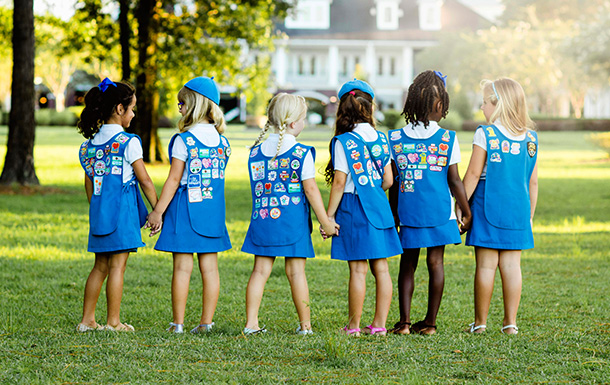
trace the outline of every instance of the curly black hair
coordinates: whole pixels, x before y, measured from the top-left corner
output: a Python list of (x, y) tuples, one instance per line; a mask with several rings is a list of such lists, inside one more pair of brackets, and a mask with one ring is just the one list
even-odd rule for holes
[(401, 115), (403, 115), (407, 124), (414, 124), (419, 121), (423, 123), (425, 128), (429, 126), (429, 115), (434, 110), (434, 106), (437, 101), (442, 102), (442, 118), (446, 117), (449, 107), (449, 96), (443, 80), (432, 70), (428, 70), (419, 74), (414, 80), (408, 90), (407, 98)]

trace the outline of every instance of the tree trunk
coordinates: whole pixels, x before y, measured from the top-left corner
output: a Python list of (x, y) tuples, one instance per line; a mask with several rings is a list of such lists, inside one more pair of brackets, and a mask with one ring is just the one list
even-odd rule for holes
[(14, 0), (12, 46), (13, 44), (13, 64), (11, 104), (11, 110), (9, 116), (9, 128), (6, 154), (4, 168), (0, 177), (0, 184), (10, 184), (16, 182), (23, 185), (40, 185), (35, 172), (33, 151), (35, 136), (35, 124), (34, 113), (35, 103), (34, 80), (34, 68), (35, 50), (34, 27), (33, 0)]
[(131, 0), (120, 0), (120, 11), (119, 18), (120, 36), (120, 40), (122, 56), (122, 79), (126, 81), (131, 81), (130, 51), (130, 47), (131, 31), (128, 21), (128, 15), (130, 8)]
[(158, 116), (159, 96), (157, 88), (157, 64), (156, 60), (157, 38), (159, 23), (157, 15), (160, 3), (155, 0), (141, 0), (137, 12), (138, 26), (138, 44), (139, 62), (136, 79), (137, 113), (133, 131), (141, 137), (143, 145), (143, 158), (144, 162), (157, 161), (164, 161), (165, 158), (157, 132), (158, 124)]

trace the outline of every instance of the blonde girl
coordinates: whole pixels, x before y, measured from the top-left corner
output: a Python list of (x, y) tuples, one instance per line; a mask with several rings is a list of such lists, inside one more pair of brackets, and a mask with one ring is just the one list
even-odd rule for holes
[(198, 325), (190, 331), (196, 333), (211, 331), (214, 324), (213, 319), (219, 294), (220, 283), (217, 262), (217, 253), (232, 248), (225, 222), (225, 199), (224, 192), (225, 170), (231, 151), (228, 140), (222, 135), (226, 126), (224, 117), (219, 107), (219, 92), (213, 78), (197, 77), (187, 82), (178, 94), (178, 105), (182, 117), (178, 124), (180, 133), (173, 136), (169, 145), (171, 167), (157, 206), (150, 215), (149, 220), (153, 234), (159, 231), (163, 220), (163, 228), (154, 249), (173, 253), (173, 273), (171, 289), (173, 319), (168, 330), (177, 333), (183, 332), (190, 278), (193, 267), (193, 254), (197, 253), (203, 285), (201, 318)]
[(532, 224), (538, 195), (537, 166), (538, 140), (533, 123), (528, 115), (524, 91), (519, 83), (509, 78), (501, 78), (494, 81), (485, 80), (481, 83), (483, 94), (482, 110), (489, 125), (479, 127), (475, 133), (472, 154), (464, 180), (467, 196), (471, 199), (472, 227), (466, 238), (466, 245), (475, 246), (476, 266), (474, 285), (475, 319), (468, 329), (472, 334), (486, 331), (486, 324), (493, 288), (496, 269), (500, 269), (504, 304), (504, 317), (501, 332), (508, 334), (517, 334), (518, 330), (516, 319), (521, 295), (522, 283), (520, 260), (522, 250), (534, 247)]
[[(267, 112), (268, 121), (251, 148), (248, 163), (251, 185), (253, 206), (250, 225), (242, 248), (243, 252), (255, 254), (254, 265), (246, 290), (246, 322), (243, 333), (248, 335), (266, 332), (265, 328), (259, 325), (258, 315), (265, 285), (271, 272), (276, 256), (285, 256), (285, 271), (291, 286), (292, 296), (300, 323), (295, 332), (302, 335), (312, 334), (309, 303), (309, 293), (305, 271), (305, 259), (315, 257), (311, 239), (312, 227), (309, 208), (312, 207), (324, 231), (330, 235), (335, 234), (338, 227), (326, 214), (320, 192), (315, 181), (315, 149), (297, 142), (296, 138), (304, 128), (307, 107), (303, 97), (284, 93), (280, 93), (270, 101)], [(270, 129), (274, 130), (267, 139), (262, 140)]]

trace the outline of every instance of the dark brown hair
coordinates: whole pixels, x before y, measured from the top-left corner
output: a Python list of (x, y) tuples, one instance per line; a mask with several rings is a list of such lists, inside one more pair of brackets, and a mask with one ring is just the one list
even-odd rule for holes
[[(358, 123), (368, 123), (375, 128), (375, 120), (373, 114), (373, 108), (374, 106), (373, 99), (368, 93), (355, 89), (345, 94), (341, 99), (337, 110), (334, 134), (334, 137), (352, 131)], [(332, 160), (332, 140), (329, 145), (329, 149), (331, 156), (325, 170), (325, 180), (330, 186), (334, 178), (334, 168)]]
[(414, 124), (419, 121), (423, 123), (425, 128), (429, 126), (429, 114), (433, 112), (435, 103), (439, 100), (442, 104), (442, 118), (446, 117), (449, 106), (449, 96), (443, 81), (433, 70), (428, 70), (418, 74), (408, 89), (408, 95), (402, 113), (407, 124)]
[(103, 93), (98, 86), (92, 88), (85, 94), (85, 107), (82, 112), (79, 120), (77, 124), (78, 130), (85, 138), (90, 139), (98, 132), (100, 128), (113, 114), (117, 105), (122, 104), (126, 110), (132, 102), (135, 93), (135, 89), (132, 85), (122, 82), (117, 82), (116, 87), (110, 84)]

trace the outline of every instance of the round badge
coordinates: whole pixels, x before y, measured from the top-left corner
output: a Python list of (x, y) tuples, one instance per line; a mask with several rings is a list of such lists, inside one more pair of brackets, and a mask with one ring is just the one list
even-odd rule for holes
[(365, 185), (369, 182), (369, 178), (365, 175), (361, 175), (358, 179), (358, 181), (361, 185)]
[(407, 156), (403, 154), (399, 154), (396, 159), (398, 166), (401, 170), (406, 168), (408, 163)]
[(300, 164), (299, 160), (295, 159), (291, 162), (291, 168), (295, 170), (299, 168), (300, 166)]
[(252, 217), (253, 219), (257, 219), (259, 215), (258, 211), (254, 211)]
[(372, 147), (372, 153), (374, 157), (378, 157), (380, 156), (382, 151), (381, 146), (380, 146), (377, 144)]
[(281, 213), (280, 209), (276, 208), (272, 208), (274, 209), (271, 209), (270, 214), (269, 214), (272, 219), (276, 219), (280, 217)]
[(96, 157), (97, 159), (101, 159), (104, 155), (104, 151), (102, 149), (98, 149), (96, 152)]
[(94, 171), (96, 175), (101, 176), (105, 174), (106, 172), (106, 166), (105, 162), (99, 160), (95, 162), (94, 167)]
[(227, 157), (231, 155), (231, 148), (229, 147), (227, 147), (225, 151)]
[(190, 171), (195, 174), (200, 172), (202, 168), (202, 163), (200, 159), (198, 158), (194, 158), (196, 159), (191, 160), (190, 165)]
[(255, 194), (258, 198), (259, 197), (262, 195), (263, 191), (263, 183), (259, 181), (259, 182), (256, 183), (255, 188)]

